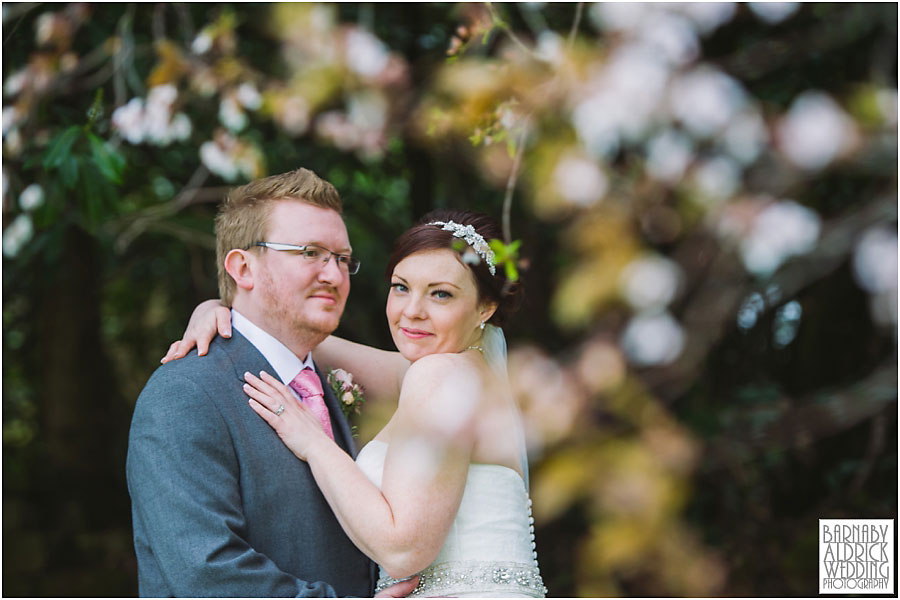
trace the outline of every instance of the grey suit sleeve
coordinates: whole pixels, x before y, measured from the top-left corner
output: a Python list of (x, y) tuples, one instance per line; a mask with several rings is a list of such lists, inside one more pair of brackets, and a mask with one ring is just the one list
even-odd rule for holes
[(335, 589), (323, 582), (306, 582), (280, 570), (271, 560), (251, 547), (246, 540), (246, 526), (240, 494), (239, 469), (230, 434), (214, 403), (202, 388), (186, 378), (157, 372), (137, 401), (130, 434), (127, 464), (127, 477), (136, 520), (140, 521), (166, 586), (174, 596), (185, 597), (335, 597)]

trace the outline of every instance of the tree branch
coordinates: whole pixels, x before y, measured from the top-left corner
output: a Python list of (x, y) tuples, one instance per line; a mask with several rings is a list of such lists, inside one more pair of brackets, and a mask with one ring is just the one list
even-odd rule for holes
[(576, 37), (580, 24), (582, 17), (584, 5), (584, 2), (578, 2), (577, 4), (575, 17), (568, 36), (568, 47), (571, 48), (574, 44)]
[(511, 229), (511, 204), (519, 173), (520, 166), (530, 122), (530, 116), (526, 116), (523, 120), (522, 129), (518, 138), (515, 156), (509, 177), (507, 181), (502, 212), (502, 227), (504, 239), (504, 243), (510, 244), (512, 240)]
[(511, 29), (508, 23), (505, 22), (499, 15), (491, 2), (485, 2), (490, 12), (494, 25), (504, 30), (507, 36), (521, 49), (528, 55), (534, 59), (542, 62), (546, 61), (521, 41), (518, 37)]

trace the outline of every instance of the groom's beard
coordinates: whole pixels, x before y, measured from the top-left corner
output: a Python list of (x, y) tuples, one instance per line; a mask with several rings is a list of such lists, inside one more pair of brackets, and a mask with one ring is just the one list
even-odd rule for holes
[[(262, 291), (262, 309), (269, 323), (278, 324), (280, 330), (291, 337), (289, 342), (312, 348), (320, 343), (337, 328), (345, 301), (337, 290), (330, 286), (317, 286), (298, 292), (291, 293), (279, 290), (269, 272), (266, 270), (259, 274)], [(317, 301), (304, 297), (316, 289), (326, 291), (337, 299), (340, 307), (330, 312), (323, 311), (314, 305)]]

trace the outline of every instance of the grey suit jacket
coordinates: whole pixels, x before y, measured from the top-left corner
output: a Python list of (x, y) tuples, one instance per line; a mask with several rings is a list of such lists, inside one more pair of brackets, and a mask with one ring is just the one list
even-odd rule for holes
[[(289, 597), (372, 596), (375, 567), (347, 538), (317, 486), (306, 463), (296, 458), (270, 427), (250, 408), (242, 387), (244, 371), (276, 373), (254, 346), (236, 330), (231, 339), (215, 338), (206, 357), (198, 357), (194, 351), (182, 359), (165, 364), (155, 371), (137, 400), (131, 426), (126, 470), (131, 498), (135, 549), (138, 561), (139, 592), (141, 596)], [(328, 385), (322, 382), (337, 442), (352, 455), (354, 451), (349, 428)]]

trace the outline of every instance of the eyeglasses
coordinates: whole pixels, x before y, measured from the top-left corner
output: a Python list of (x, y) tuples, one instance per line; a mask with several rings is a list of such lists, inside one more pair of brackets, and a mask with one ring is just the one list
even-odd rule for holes
[(322, 262), (324, 267), (332, 256), (334, 256), (337, 264), (342, 270), (346, 270), (351, 275), (356, 274), (359, 270), (361, 264), (360, 260), (349, 255), (339, 254), (317, 245), (309, 244), (300, 246), (291, 244), (266, 242), (256, 242), (253, 246), (259, 246), (278, 251), (290, 252), (303, 258), (305, 262), (312, 264), (318, 261)]

